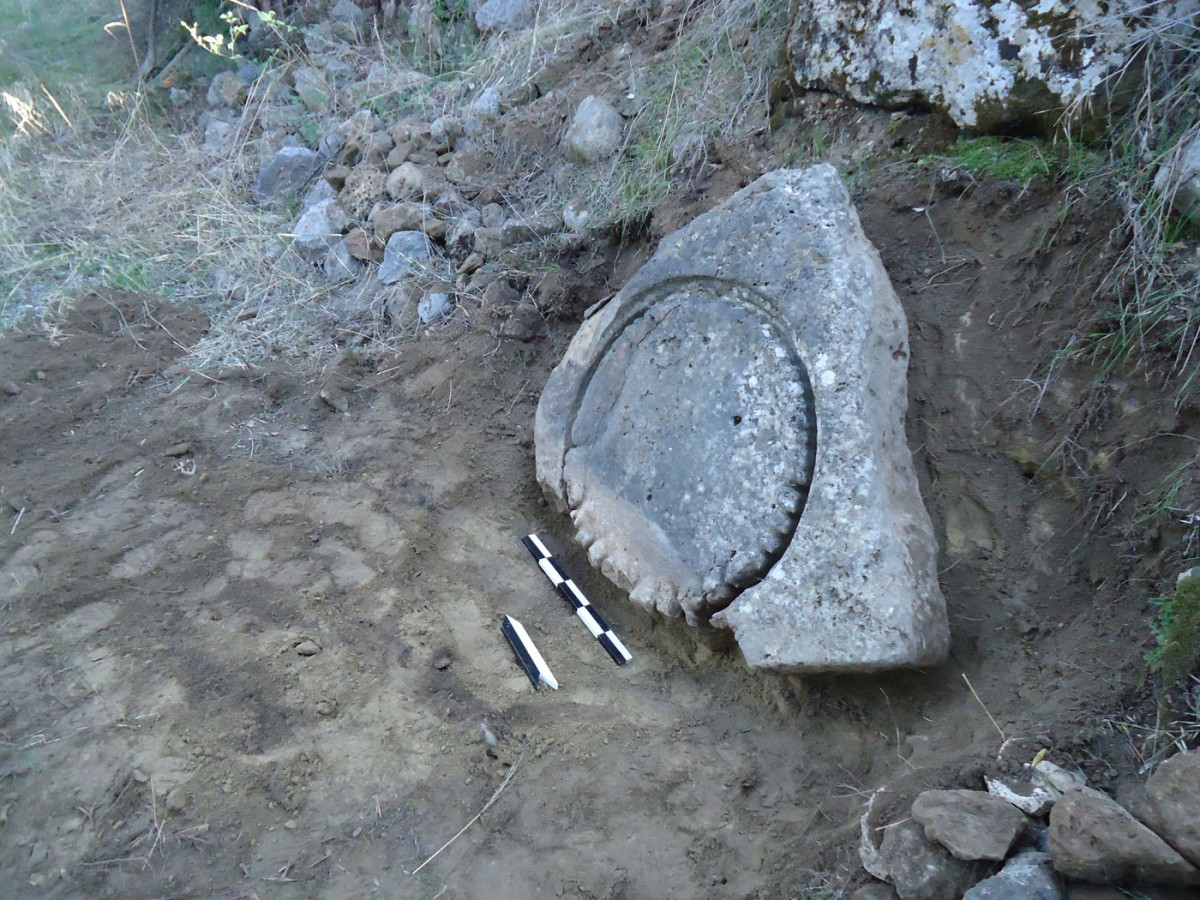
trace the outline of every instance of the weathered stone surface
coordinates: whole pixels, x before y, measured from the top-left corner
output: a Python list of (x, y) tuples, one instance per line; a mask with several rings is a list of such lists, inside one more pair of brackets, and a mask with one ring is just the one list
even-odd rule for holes
[(610, 157), (621, 146), (623, 121), (618, 111), (604, 99), (588, 95), (579, 105), (567, 133), (563, 139), (563, 149), (568, 158), (582, 163), (593, 163)]
[(418, 303), (418, 316), (423, 324), (435, 324), (443, 320), (452, 314), (455, 308), (451, 293), (442, 289), (426, 291)]
[(206, 99), (209, 106), (227, 106), (236, 107), (244, 103), (247, 92), (247, 85), (232, 71), (223, 71), (214, 76), (207, 92)]
[(338, 0), (329, 13), (332, 33), (336, 36), (349, 40), (355, 39), (364, 32), (365, 22), (365, 13), (358, 5), (350, 0)]
[(927, 840), (921, 827), (911, 819), (887, 828), (880, 846), (879, 861), (900, 900), (960, 900), (966, 890), (977, 882), (989, 871), (986, 863), (958, 860), (943, 849)]
[(322, 261), (322, 269), (326, 277), (334, 283), (339, 283), (354, 280), (359, 274), (363, 266), (351, 254), (347, 241), (343, 238), (331, 247)]
[(305, 107), (314, 112), (324, 111), (329, 105), (332, 99), (332, 91), (322, 70), (309, 66), (300, 66), (293, 71), (293, 84), (298, 97)]
[(430, 258), (430, 247), (426, 235), (419, 231), (400, 231), (392, 235), (385, 244), (384, 259), (378, 271), (378, 280), (384, 284), (391, 284), (418, 270), (424, 261)]
[(341, 232), (340, 227), (345, 223), (345, 217), (338, 207), (335, 200), (326, 199), (315, 203), (302, 214), (293, 230), (293, 245), (301, 254), (310, 259), (320, 258), (335, 244), (340, 240)]
[(426, 223), (434, 217), (431, 208), (421, 203), (404, 202), (387, 206), (379, 206), (372, 210), (369, 219), (377, 238), (382, 241), (386, 241), (395, 233), (401, 231), (424, 231)]
[(255, 200), (261, 204), (274, 199), (294, 196), (315, 174), (321, 163), (319, 155), (315, 152), (304, 147), (286, 146), (280, 149), (260, 173), (253, 186), (252, 193)]
[(644, 607), (700, 625), (707, 620), (732, 631), (750, 666), (788, 671), (863, 670), (937, 663), (948, 650), (948, 630), (936, 572), (936, 542), (919, 494), (905, 437), (907, 338), (903, 312), (833, 167), (770, 173), (670, 237), (612, 301), (591, 312), (541, 395), (535, 427), (538, 478), (549, 496), (569, 510), (592, 562)]
[(1110, 798), (1095, 790), (1081, 786), (1068, 791), (1057, 801), (1050, 814), (1049, 854), (1057, 871), (1069, 877), (1085, 881), (1108, 883), (1136, 880), (1157, 884), (1186, 885), (1200, 884), (1200, 872), (1161, 839)]
[(1143, 822), (1184, 857), (1196, 866), (1200, 866), (1200, 751), (1186, 754), (1179, 754), (1162, 763), (1147, 782)]
[(983, 792), (967, 790), (929, 790), (918, 795), (912, 805), (912, 818), (924, 827), (928, 838), (944, 847), (959, 859), (970, 860), (984, 859), (998, 861), (1006, 858), (1013, 844), (1025, 828), (1026, 818), (1009, 803)]
[(486, 0), (477, 6), (474, 14), (476, 25), (483, 32), (495, 31), (514, 30), (530, 25), (534, 21), (535, 5), (534, 0)]
[(1179, 214), (1200, 222), (1200, 131), (1194, 131), (1181, 139), (1172, 152), (1168, 154), (1155, 178), (1154, 187), (1161, 197)]
[[(800, 0), (790, 28), (788, 50), (796, 81), (803, 87), (829, 87), (862, 102), (890, 106), (926, 103), (946, 111), (958, 125), (990, 130), (1015, 122), (1039, 118), (1052, 125), (1067, 105), (1095, 94), (1134, 55), (1139, 0), (1119, 0), (1105, 4), (1084, 0), (874, 0), (852, 3), (839, 0)], [(1177, 7), (1195, 9), (1190, 0), (1181, 0)], [(1155, 15), (1171, 16), (1171, 9), (1161, 9)]]
[(1056, 875), (1047, 854), (1038, 852), (1026, 852), (1011, 859), (999, 873), (980, 882), (965, 892), (962, 900), (1065, 900), (1066, 895), (1060, 880)]

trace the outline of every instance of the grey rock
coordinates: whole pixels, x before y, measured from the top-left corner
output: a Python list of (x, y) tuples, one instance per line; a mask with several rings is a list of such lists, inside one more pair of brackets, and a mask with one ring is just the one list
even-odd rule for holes
[(206, 97), (208, 105), (216, 107), (221, 106), (237, 107), (242, 105), (246, 99), (247, 85), (232, 71), (223, 71), (214, 76), (210, 84)]
[(1146, 783), (1145, 796), (1146, 801), (1142, 821), (1191, 863), (1200, 867), (1200, 751), (1184, 754), (1179, 754), (1163, 762)]
[(919, 825), (911, 820), (887, 827), (881, 844), (879, 861), (900, 900), (960, 900), (964, 892), (988, 872), (987, 864), (956, 859), (940, 847), (928, 841)]
[(446, 235), (446, 247), (452, 251), (461, 253), (468, 252), (474, 247), (476, 230), (481, 227), (481, 219), (477, 210), (472, 208), (463, 212), (463, 214), (451, 222)]
[(1200, 129), (1194, 129), (1178, 141), (1173, 151), (1166, 156), (1155, 178), (1154, 189), (1171, 207), (1178, 214), (1200, 222)]
[(540, 334), (544, 324), (544, 320), (540, 312), (532, 302), (518, 304), (512, 311), (507, 320), (501, 325), (500, 336), (525, 343), (533, 340)]
[(293, 73), (293, 86), (302, 104), (312, 112), (323, 112), (329, 105), (332, 98), (332, 91), (322, 70), (311, 66), (298, 66)]
[(581, 163), (594, 163), (612, 156), (622, 144), (623, 120), (615, 108), (604, 99), (588, 95), (579, 105), (563, 140), (563, 149), (568, 158)]
[(1047, 854), (1038, 852), (1026, 852), (1011, 859), (999, 873), (980, 882), (965, 892), (962, 900), (1065, 900), (1066, 895), (1061, 882), (1055, 873)]
[(703, 134), (698, 132), (683, 132), (672, 143), (670, 154), (670, 163), (678, 169), (691, 169), (705, 158), (707, 151), (707, 141)]
[(319, 140), (317, 151), (322, 162), (326, 162), (338, 155), (344, 147), (345, 142), (343, 137), (335, 131), (325, 133)]
[(325, 275), (331, 282), (340, 283), (356, 279), (362, 270), (362, 264), (351, 255), (346, 240), (343, 238), (333, 245), (328, 251), (322, 263), (322, 268)]
[(431, 142), (435, 148), (444, 149), (454, 149), (458, 141), (465, 133), (463, 122), (456, 116), (452, 115), (444, 115), (438, 117), (431, 122), (428, 129)]
[(331, 21), (331, 30), (334, 35), (348, 39), (354, 39), (363, 33), (365, 22), (365, 13), (358, 5), (350, 0), (339, 0), (328, 13)]
[(389, 196), (398, 200), (421, 200), (436, 198), (445, 188), (445, 180), (440, 172), (434, 172), (427, 168), (410, 161), (402, 164), (389, 173), (386, 183), (386, 190)]
[(564, 206), (562, 214), (563, 224), (569, 231), (582, 232), (586, 229), (588, 220), (592, 217), (590, 211), (580, 203), (569, 203)]
[[(1048, 16), (1045, 5), (991, 0), (872, 0), (848, 5), (840, 0), (803, 0), (795, 5), (788, 41), (795, 79), (802, 88), (833, 89), (859, 102), (894, 107), (925, 103), (945, 111), (959, 126), (997, 131), (1009, 123), (1039, 119), (1052, 126), (1065, 110), (1078, 115), (1105, 104), (1071, 103), (1094, 96), (1134, 56), (1139, 40), (1138, 12), (1142, 0), (1118, 0), (1105, 4), (1071, 2), (1055, 4)], [(1155, 10), (1164, 18), (1195, 13), (1192, 0), (1180, 0)]]
[(451, 295), (444, 291), (427, 291), (418, 303), (418, 316), (423, 324), (435, 324), (443, 320), (452, 314), (455, 308)]
[(252, 193), (255, 200), (260, 203), (295, 196), (316, 173), (321, 163), (320, 156), (315, 152), (304, 147), (286, 146), (280, 149), (260, 173), (253, 186)]
[(378, 279), (382, 284), (392, 284), (419, 270), (424, 262), (431, 257), (429, 242), (425, 234), (419, 231), (400, 231), (393, 234), (388, 240), (385, 246), (384, 259), (379, 268)]
[(235, 132), (235, 127), (232, 123), (210, 117), (205, 124), (205, 131), (204, 146), (205, 150), (211, 153), (219, 153), (229, 149), (232, 145)]
[(318, 179), (306, 193), (302, 201), (302, 212), (306, 212), (319, 203), (336, 199), (337, 193), (329, 183), (323, 179)]
[(475, 115), (482, 119), (494, 119), (499, 117), (501, 113), (501, 104), (502, 96), (500, 90), (494, 86), (490, 86), (482, 91), (471, 103), (470, 108)]
[(302, 214), (293, 229), (293, 246), (301, 256), (314, 261), (322, 257), (341, 237), (341, 230), (337, 227), (339, 218), (336, 201), (332, 200), (323, 200), (314, 205)]
[(321, 648), (317, 643), (310, 639), (305, 639), (296, 645), (294, 649), (297, 654), (304, 657), (315, 656), (321, 652)]
[(430, 220), (434, 218), (433, 211), (425, 204), (405, 202), (386, 206), (378, 206), (370, 213), (369, 220), (378, 239), (385, 242), (395, 233), (401, 231), (425, 231)]
[(1056, 870), (1068, 877), (1090, 882), (1109, 883), (1138, 880), (1155, 884), (1186, 885), (1200, 884), (1200, 872), (1153, 832), (1107, 796), (1090, 788), (1079, 786), (1065, 793), (1051, 810), (1048, 850)]
[(948, 651), (948, 627), (936, 569), (937, 545), (919, 493), (905, 437), (907, 337), (903, 310), (832, 166), (770, 173), (662, 242), (658, 251), (615, 298), (590, 313), (542, 393), (535, 422), (537, 476), (547, 495), (570, 514), (591, 562), (643, 607), (731, 630), (750, 667), (789, 671), (861, 671), (939, 663)]
[(480, 211), (481, 222), (484, 227), (493, 228), (497, 228), (505, 221), (506, 215), (506, 210), (504, 206), (498, 203), (490, 203), (483, 206)]
[(535, 6), (534, 0), (485, 0), (476, 10), (474, 15), (476, 26), (483, 32), (514, 30), (526, 27), (534, 22)]
[(924, 827), (928, 838), (944, 847), (959, 859), (970, 860), (980, 859), (998, 861), (1006, 858), (1012, 846), (1025, 827), (1026, 817), (1011, 804), (983, 792), (967, 790), (929, 790), (918, 795), (912, 805), (912, 818)]

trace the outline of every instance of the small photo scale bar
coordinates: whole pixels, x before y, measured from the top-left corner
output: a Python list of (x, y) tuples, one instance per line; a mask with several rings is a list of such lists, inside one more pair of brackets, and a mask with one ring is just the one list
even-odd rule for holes
[(559, 689), (559, 684), (521, 623), (510, 616), (506, 614), (502, 627), (502, 631), (535, 689), (541, 684), (545, 684), (555, 690)]
[(530, 534), (521, 540), (551, 583), (574, 608), (578, 616), (618, 666), (623, 666), (632, 659), (631, 654), (611, 630), (573, 581), (567, 577), (553, 556), (536, 534)]

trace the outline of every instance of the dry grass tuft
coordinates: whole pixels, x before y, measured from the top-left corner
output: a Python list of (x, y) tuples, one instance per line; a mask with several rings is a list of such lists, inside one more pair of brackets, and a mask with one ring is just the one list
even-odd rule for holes
[(1180, 397), (1193, 387), (1200, 370), (1200, 265), (1196, 265), (1197, 227), (1172, 211), (1172, 195), (1162, 192), (1156, 178), (1178, 149), (1200, 136), (1200, 110), (1194, 101), (1200, 89), (1200, 28), (1194, 19), (1174, 18), (1171, 5), (1155, 2), (1147, 4), (1138, 23), (1137, 50), (1124, 70), (1113, 78), (1113, 98), (1122, 107), (1109, 112), (1110, 128), (1108, 178), (1112, 194), (1123, 214), (1119, 238), (1122, 248), (1100, 288), (1100, 293), (1115, 298), (1116, 309), (1101, 319), (1085, 344), (1104, 367), (1159, 367), (1164, 359), (1167, 377), (1175, 381)]

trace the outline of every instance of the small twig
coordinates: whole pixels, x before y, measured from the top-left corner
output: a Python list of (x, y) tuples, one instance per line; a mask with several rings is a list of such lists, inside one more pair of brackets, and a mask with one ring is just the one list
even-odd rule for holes
[(10, 531), (10, 537), (14, 534), (17, 527), (26, 509), (24, 506), (18, 512), (16, 516), (15, 520)]
[(459, 831), (408, 875), (414, 876), (465, 833), (497, 800), (508, 786), (517, 771), (522, 757), (518, 757), (499, 786), (477, 814), (469, 821)]
[(1007, 737), (987, 708), (974, 688), (966, 674), (962, 673), (963, 678), (972, 694), (1002, 738), (1002, 741), (1007, 741)]

